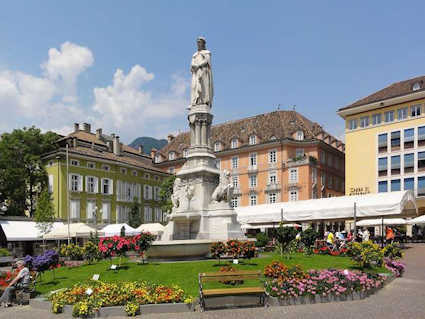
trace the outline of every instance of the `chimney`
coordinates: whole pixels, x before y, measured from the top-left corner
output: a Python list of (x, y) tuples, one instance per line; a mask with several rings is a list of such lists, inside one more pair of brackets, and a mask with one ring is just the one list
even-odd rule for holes
[(88, 133), (90, 133), (91, 129), (91, 125), (88, 123), (83, 123), (83, 130)]
[(119, 140), (119, 136), (114, 136), (113, 141), (113, 153), (118, 156), (121, 155), (121, 145)]
[(167, 138), (168, 139), (168, 143), (171, 143), (174, 139), (175, 137), (171, 134), (169, 134)]
[(140, 155), (144, 154), (144, 152), (143, 145), (139, 145), (138, 147), (138, 151)]
[(102, 128), (98, 128), (96, 131), (96, 139), (99, 140), (101, 139), (102, 135)]
[(77, 132), (79, 129), (79, 123), (74, 123), (74, 132)]

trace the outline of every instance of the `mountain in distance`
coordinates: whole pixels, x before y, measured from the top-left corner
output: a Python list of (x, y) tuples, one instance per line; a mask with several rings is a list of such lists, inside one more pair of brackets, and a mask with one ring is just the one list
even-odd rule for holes
[(143, 146), (144, 153), (149, 154), (150, 154), (152, 148), (159, 150), (162, 148), (168, 143), (166, 139), (158, 139), (150, 137), (138, 137), (131, 143), (128, 145), (131, 147), (138, 149), (139, 145)]

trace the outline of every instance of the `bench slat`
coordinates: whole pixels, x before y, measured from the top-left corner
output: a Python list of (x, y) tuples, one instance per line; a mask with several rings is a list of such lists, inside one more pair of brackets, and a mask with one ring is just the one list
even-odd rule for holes
[(210, 296), (227, 295), (248, 294), (255, 294), (264, 293), (264, 288), (262, 287), (245, 287), (241, 288), (233, 288), (217, 289), (213, 289), (203, 290), (202, 293), (205, 296)]
[(227, 275), (261, 275), (261, 272), (259, 271), (245, 271), (241, 270), (243, 271), (231, 272), (218, 272), (200, 273), (199, 275), (201, 278), (206, 277), (211, 277)]
[(238, 275), (233, 275), (235, 276), (230, 276), (212, 277), (201, 278), (202, 282), (213, 282), (222, 281), (241, 280), (258, 280), (259, 278), (258, 274), (257, 276)]

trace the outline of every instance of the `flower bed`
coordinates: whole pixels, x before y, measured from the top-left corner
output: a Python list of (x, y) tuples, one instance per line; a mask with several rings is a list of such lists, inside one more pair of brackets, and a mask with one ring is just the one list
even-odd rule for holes
[(49, 299), (52, 303), (52, 311), (55, 313), (61, 313), (66, 305), (73, 305), (73, 316), (89, 316), (93, 314), (103, 307), (120, 306), (125, 306), (133, 314), (135, 309), (134, 305), (172, 303), (192, 303), (192, 298), (186, 294), (182, 289), (176, 286), (171, 287), (160, 285), (148, 284), (145, 282), (127, 282), (107, 283), (99, 281), (88, 281), (88, 282), (77, 284), (72, 288), (61, 290), (51, 295)]
[(395, 277), (400, 277), (402, 276), (404, 272), (406, 267), (404, 263), (398, 261), (392, 260), (388, 258), (386, 258), (385, 257), (384, 262), (385, 267), (391, 271)]
[(317, 248), (313, 249), (313, 253), (316, 254), (328, 255), (337, 256), (348, 256), (348, 249), (346, 248), (342, 248), (338, 250), (330, 250), (329, 247), (325, 246), (320, 247), (322, 248)]
[(340, 296), (338, 295), (347, 296), (356, 293), (367, 293), (373, 291), (378, 288), (382, 287), (385, 280), (384, 276), (358, 272), (353, 272), (346, 270), (313, 270), (308, 272), (308, 276), (304, 279), (294, 278), (289, 278), (285, 280), (276, 279), (266, 282), (266, 291), (270, 296), (284, 299), (298, 297), (309, 297), (314, 298), (316, 295), (321, 297)]

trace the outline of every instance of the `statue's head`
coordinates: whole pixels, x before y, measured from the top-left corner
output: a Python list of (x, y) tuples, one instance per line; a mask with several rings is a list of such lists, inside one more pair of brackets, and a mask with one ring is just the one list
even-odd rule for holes
[(200, 36), (199, 38), (198, 36), (197, 43), (198, 51), (205, 50), (206, 50), (206, 40), (205, 38)]

